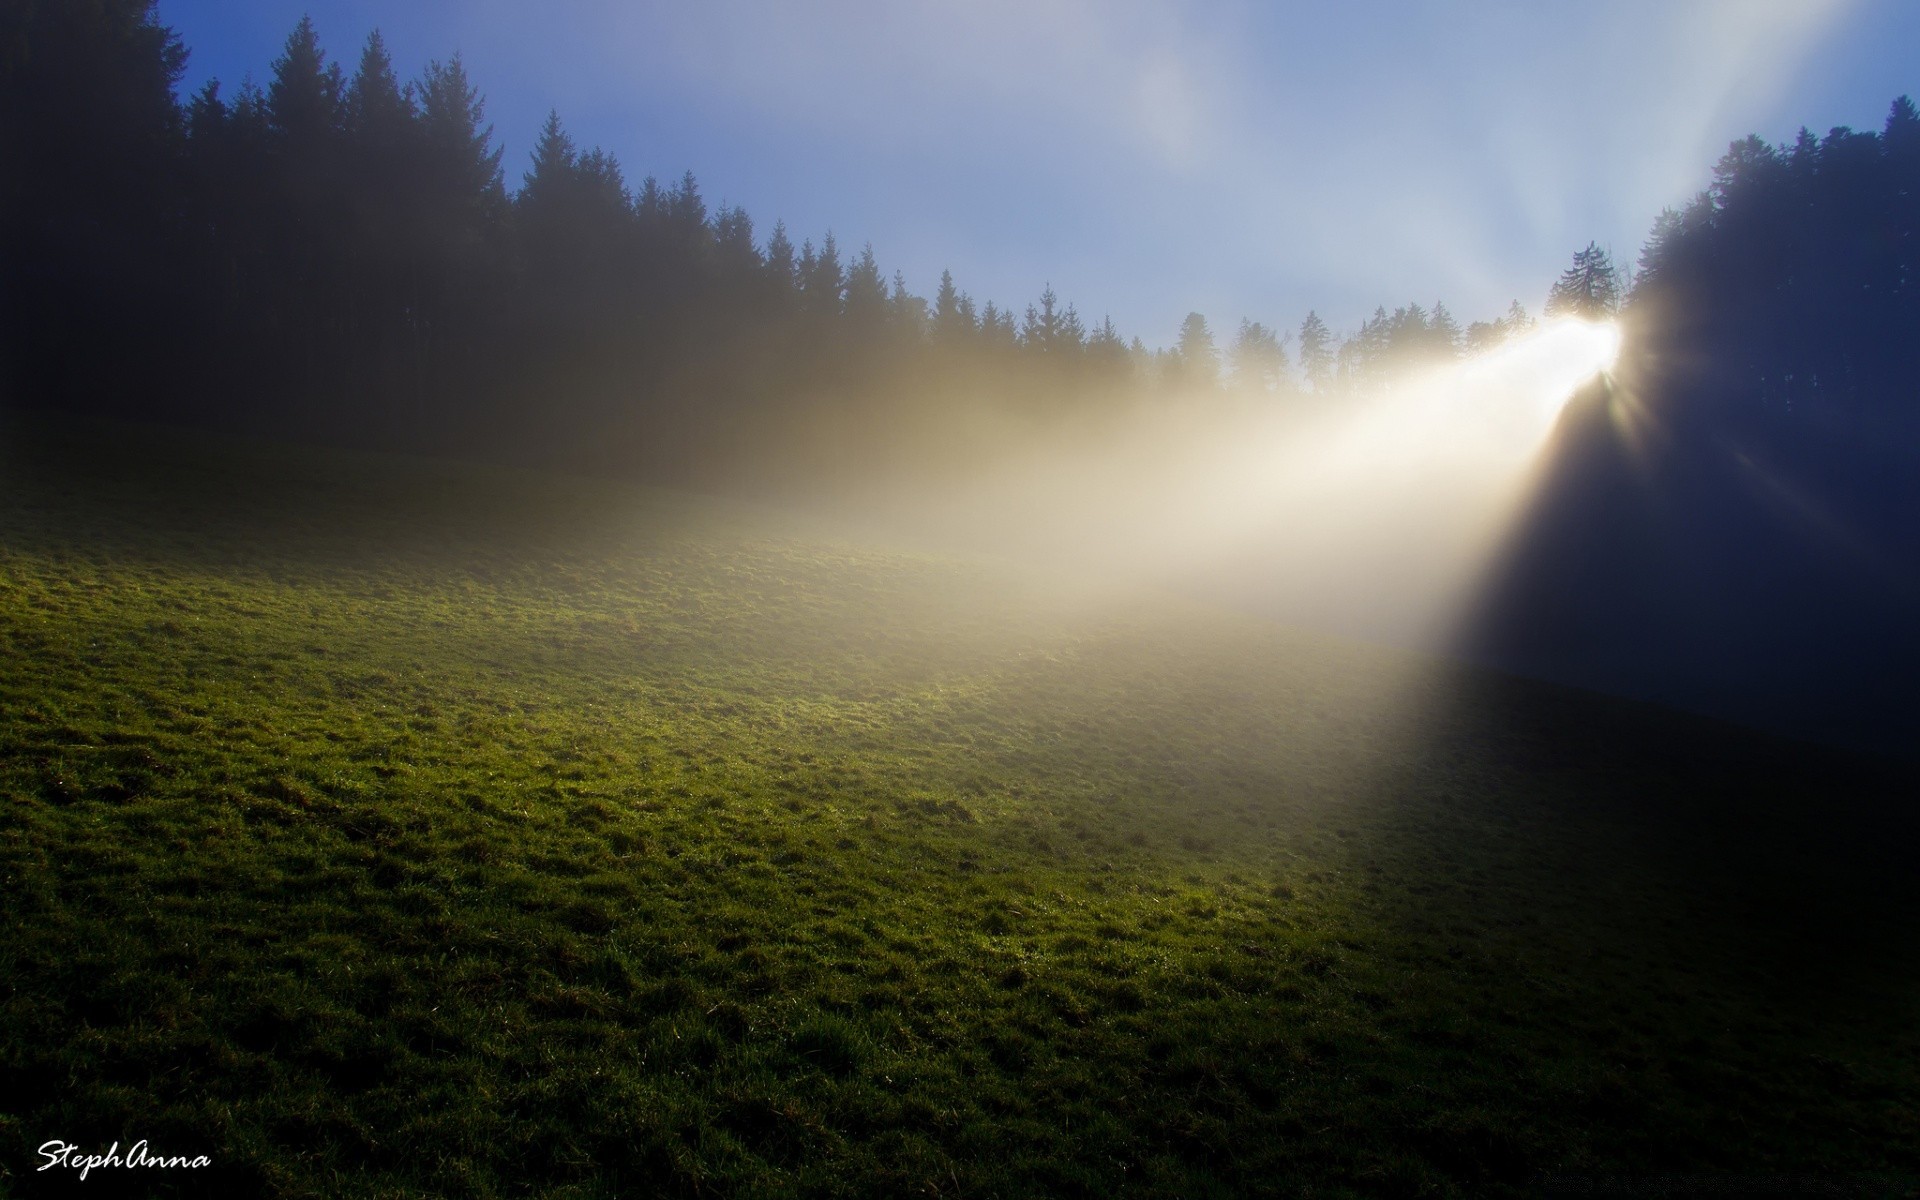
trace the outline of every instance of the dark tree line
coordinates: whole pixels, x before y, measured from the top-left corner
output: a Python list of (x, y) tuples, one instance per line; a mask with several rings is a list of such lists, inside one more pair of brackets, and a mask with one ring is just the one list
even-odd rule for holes
[(870, 246), (850, 255), (828, 234), (796, 244), (782, 224), (760, 236), (745, 210), (709, 205), (694, 177), (631, 184), (612, 154), (577, 146), (553, 115), (511, 189), (479, 95), (456, 56), (403, 83), (376, 32), (350, 70), (328, 60), (310, 21), (292, 31), (265, 87), (208, 85), (182, 103), (174, 98), (187, 53), (145, 0), (12, 0), (0, 14), (0, 126), (5, 382), (13, 396), (374, 441), (544, 452), (607, 462), (691, 462), (757, 436), (772, 444), (810, 423), (822, 441), (849, 444), (976, 394), (1065, 409), (1132, 379), (1136, 355), (1107, 321), (1091, 329), (1049, 289), (1024, 315), (971, 300), (946, 276), (931, 304), (883, 272)]
[(1715, 168), (1712, 185), (1683, 207), (1662, 212), (1643, 251), (1630, 305), (1644, 315), (1635, 332), (1645, 355), (1658, 360), (1668, 383), (1688, 389), (1721, 420), (1787, 422), (1804, 429), (1842, 426), (1879, 435), (1915, 429), (1914, 381), (1920, 368), (1920, 114), (1905, 96), (1894, 101), (1882, 133), (1835, 128), (1823, 139), (1802, 128), (1792, 145), (1771, 146), (1754, 135), (1733, 144)]
[[(1532, 324), (1518, 302), (1500, 319), (1461, 325), (1442, 303), (1382, 308), (1344, 339), (1312, 312), (1292, 333), (1247, 320), (1225, 339), (1191, 313), (1173, 347), (1153, 352), (1047, 290), (1019, 310), (974, 301), (945, 273), (931, 299), (914, 295), (872, 252), (756, 224), (738, 207), (710, 205), (694, 176), (632, 183), (610, 153), (578, 147), (553, 115), (519, 171), (504, 165), (478, 93), (456, 56), (403, 81), (375, 32), (350, 68), (329, 59), (304, 19), (270, 67), (268, 83), (175, 96), (187, 53), (145, 0), (10, 0), (0, 11), (1, 378), (13, 397), (358, 440), (700, 471), (721, 460), (834, 459), (840, 467), (909, 448), (964, 457), (969, 443), (953, 434), (982, 408), (1026, 424), (1096, 421), (1148, 396), (1337, 397), (1486, 347)], [(1775, 149), (1751, 137), (1728, 152), (1708, 193), (1657, 223), (1631, 288), (1597, 246), (1581, 252), (1548, 298), (1547, 312), (1629, 313), (1629, 348), (1659, 388), (1724, 417), (1861, 429), (1911, 420), (1920, 315), (1915, 299), (1916, 114), (1903, 98), (1880, 135), (1838, 130)]]
[(968, 297), (947, 274), (931, 303), (882, 270), (870, 246), (849, 254), (830, 233), (799, 242), (779, 223), (762, 235), (743, 209), (709, 205), (693, 175), (631, 184), (612, 154), (577, 146), (552, 115), (512, 191), (478, 93), (456, 56), (403, 83), (376, 31), (350, 71), (328, 60), (310, 21), (294, 29), (264, 88), (207, 86), (180, 104), (174, 97), (187, 54), (146, 0), (12, 1), (0, 17), (0, 128), (5, 384), (17, 397), (370, 441), (548, 454), (603, 464), (700, 465), (760, 444), (804, 457), (807, 438), (845, 458), (881, 447), (984, 397), (1036, 419), (1068, 418), (1096, 398), (1132, 387), (1147, 356), (1105, 320), (1092, 326), (1050, 289), (1022, 314)]
[(709, 205), (694, 176), (631, 183), (612, 154), (578, 146), (552, 114), (520, 173), (504, 166), (478, 93), (457, 56), (403, 82), (376, 31), (350, 68), (329, 60), (309, 20), (293, 30), (264, 87), (209, 85), (176, 101), (187, 53), (145, 0), (12, 0), (0, 29), (4, 172), (5, 365), (8, 390), (31, 399), (345, 439), (700, 471), (722, 459), (856, 462), (913, 445), (961, 456), (963, 411), (988, 408), (1026, 423), (1098, 420), (1134, 397), (1205, 394), (1262, 399), (1360, 388), (1413, 361), (1455, 355), (1494, 324), (1461, 331), (1441, 305), (1382, 313), (1343, 343), (1313, 314), (1300, 326), (1296, 372), (1287, 335), (1250, 320), (1222, 347), (1200, 313), (1188, 316), (1176, 347), (1154, 352), (1046, 290), (1022, 311), (974, 301), (945, 273), (930, 300), (883, 271), (870, 246), (849, 254), (830, 232), (798, 242), (782, 223), (762, 232), (742, 208)]
[(1754, 136), (1734, 142), (1714, 170), (1712, 185), (1682, 208), (1666, 210), (1656, 221), (1625, 304), (1637, 388), (1651, 399), (1666, 424), (1711, 431), (1789, 492), (1797, 492), (1857, 537), (1912, 547), (1920, 530), (1920, 496), (1914, 490), (1916, 448), (1920, 443), (1920, 155), (1920, 114), (1905, 96), (1894, 100), (1881, 133), (1835, 128), (1821, 139), (1803, 128), (1792, 143), (1773, 146)]

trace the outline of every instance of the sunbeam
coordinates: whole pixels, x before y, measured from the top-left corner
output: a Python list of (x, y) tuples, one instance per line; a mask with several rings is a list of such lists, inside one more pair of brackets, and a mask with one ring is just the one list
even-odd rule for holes
[(1144, 411), (1127, 427), (1101, 441), (1034, 450), (1016, 465), (937, 504), (902, 496), (889, 509), (985, 549), (1093, 573), (1111, 581), (1197, 590), (1292, 621), (1401, 644), (1434, 646), (1522, 503), (1540, 450), (1570, 397), (1614, 362), (1621, 336), (1612, 324), (1562, 318), (1545, 323), (1479, 355), (1406, 370), (1374, 390), (1329, 400), (1302, 396), (1258, 408), (1220, 406), (1198, 397)]

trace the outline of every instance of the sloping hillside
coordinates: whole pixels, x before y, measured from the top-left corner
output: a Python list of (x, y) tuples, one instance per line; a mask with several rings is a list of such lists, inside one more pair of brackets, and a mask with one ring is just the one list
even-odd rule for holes
[(76, 1170), (35, 1171), (46, 1140), (209, 1155), (210, 1168), (144, 1174), (139, 1187), (182, 1195), (1481, 1195), (1652, 1175), (1920, 1176), (1913, 771), (1595, 696), (1520, 683), (1143, 595), (1110, 595), (994, 565), (858, 544), (801, 519), (710, 499), (485, 468), (217, 443), (151, 429), (34, 423), (9, 426), (0, 512), (0, 1191), (66, 1190)]

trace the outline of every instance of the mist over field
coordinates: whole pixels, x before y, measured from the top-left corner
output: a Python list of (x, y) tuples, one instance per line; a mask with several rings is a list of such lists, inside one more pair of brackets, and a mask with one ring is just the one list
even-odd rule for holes
[(1920, 124), (1901, 47), (1914, 13), (1879, 3), (1636, 5), (1543, 12), (1131, 5), (466, 9), (19, 0), (0, 12), (0, 1194), (595, 1196), (1502, 1196), (1627, 1193), (1909, 1195), (1920, 1178), (1920, 888), (1916, 888), (1920, 639)]

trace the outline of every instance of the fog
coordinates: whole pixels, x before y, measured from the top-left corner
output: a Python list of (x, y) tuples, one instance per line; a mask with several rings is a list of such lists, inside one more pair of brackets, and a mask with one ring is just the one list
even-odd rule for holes
[(1569, 400), (1611, 366), (1620, 341), (1616, 327), (1559, 319), (1460, 362), (1411, 370), (1366, 393), (1241, 397), (1214, 394), (1158, 398), (1091, 438), (1082, 430), (1005, 453), (988, 469), (946, 485), (901, 481), (865, 504), (894, 530), (1054, 569), (1089, 586), (1170, 588), (1249, 608), (1291, 623), (1399, 645), (1441, 650), (1487, 565), (1525, 507), (1544, 446)]

